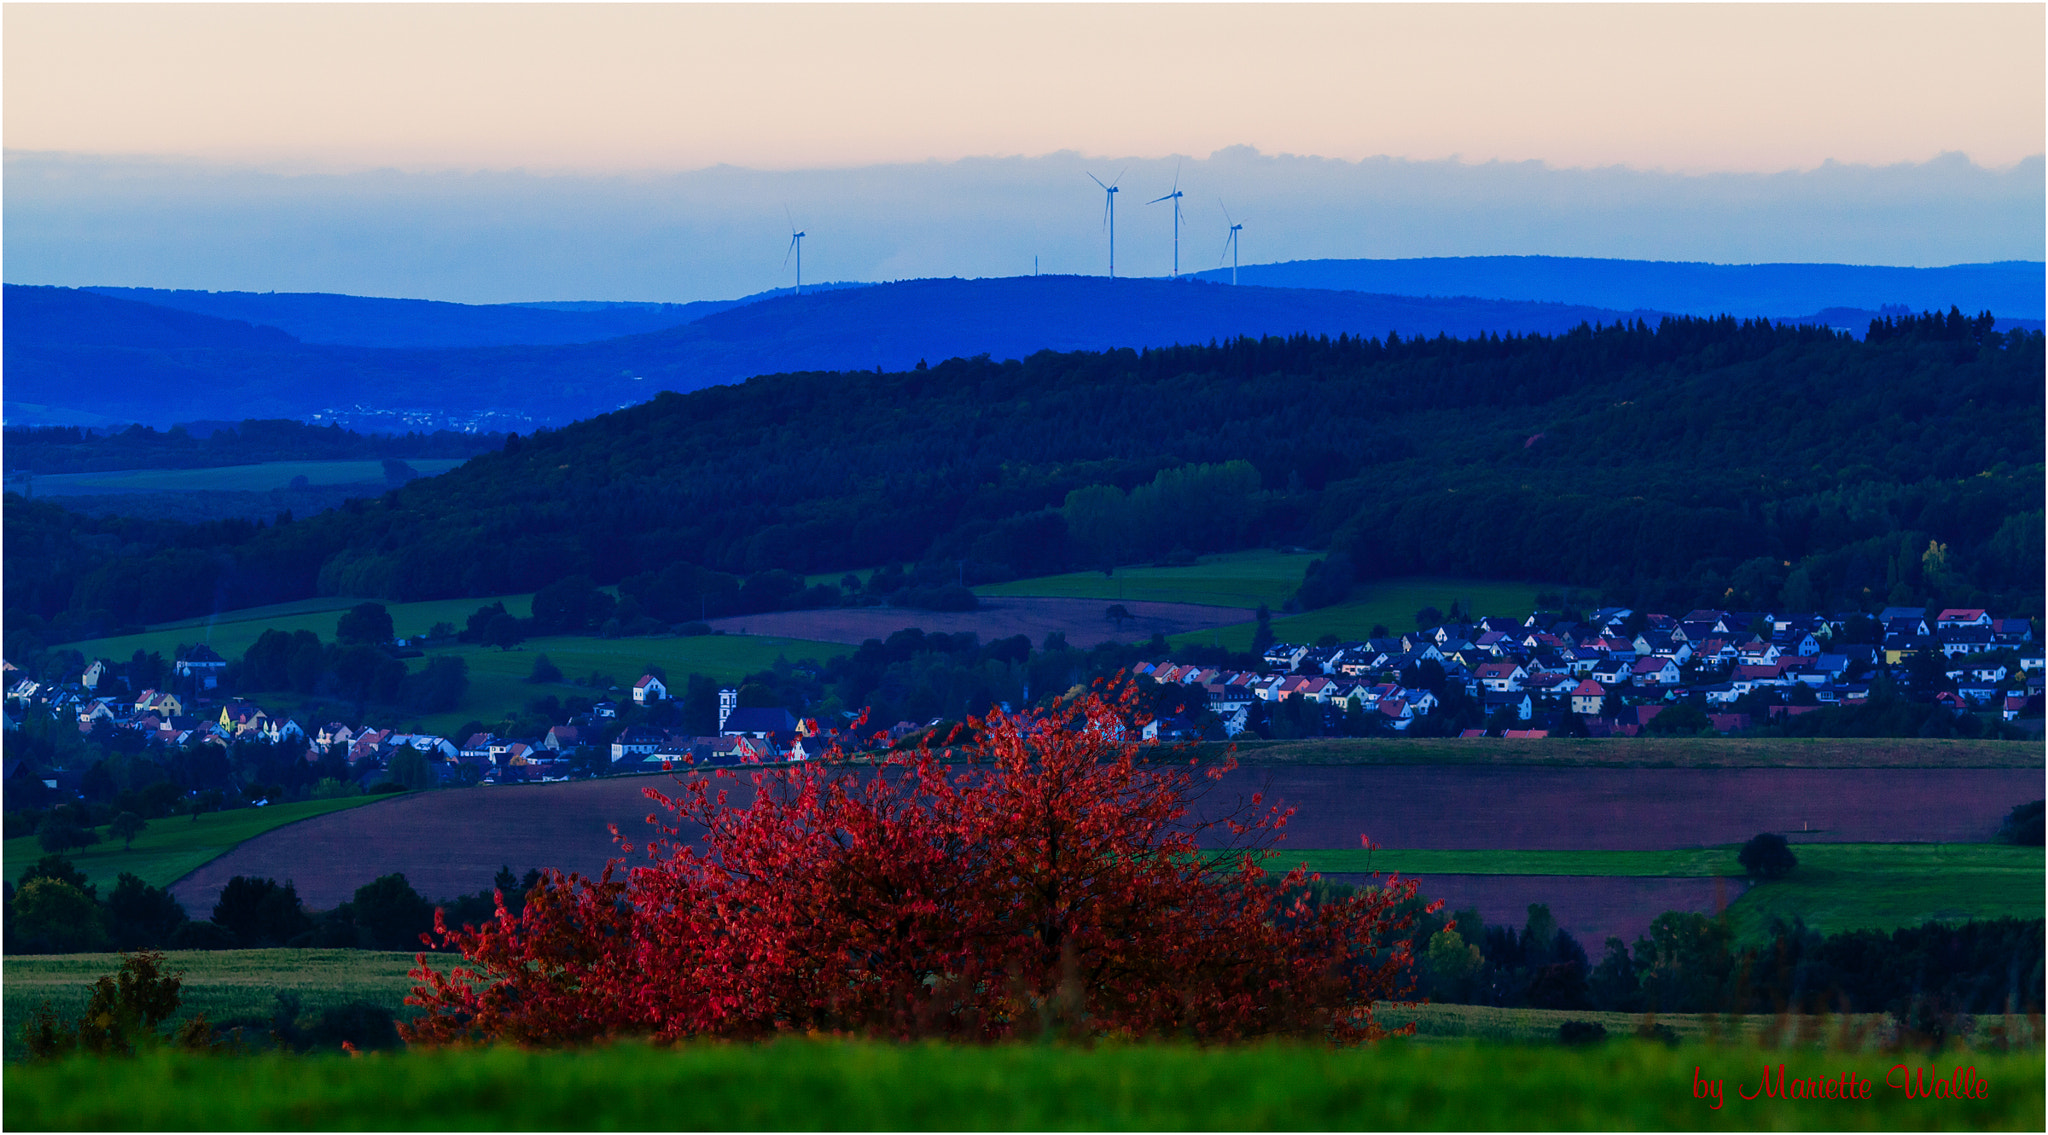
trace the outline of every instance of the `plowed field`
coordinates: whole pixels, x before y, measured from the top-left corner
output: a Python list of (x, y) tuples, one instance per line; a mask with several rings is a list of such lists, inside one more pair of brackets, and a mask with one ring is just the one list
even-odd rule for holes
[[(1287, 827), (1287, 847), (1356, 848), (1363, 833), (1383, 846), (1425, 849), (1652, 849), (1734, 844), (1766, 829), (1794, 833), (1797, 840), (1833, 842), (1983, 841), (2015, 803), (2040, 797), (2039, 771), (1986, 769), (1614, 769), (1325, 766), (1239, 769), (1203, 802), (1209, 810), (1258, 789), (1299, 810)], [(656, 775), (548, 785), (447, 790), (403, 797), (293, 824), (251, 840), (182, 879), (173, 891), (189, 910), (204, 918), (228, 877), (249, 874), (292, 880), (308, 905), (324, 909), (349, 898), (357, 887), (391, 871), (404, 872), (421, 894), (438, 899), (482, 889), (502, 864), (518, 872), (540, 865), (594, 873), (614, 851), (608, 824), (637, 839), (651, 808), (641, 790), (670, 783)]]

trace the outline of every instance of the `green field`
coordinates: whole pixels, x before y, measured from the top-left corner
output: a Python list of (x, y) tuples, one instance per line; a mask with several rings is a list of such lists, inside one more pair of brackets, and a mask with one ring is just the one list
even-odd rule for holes
[(1205, 556), (1197, 565), (1185, 567), (1122, 567), (1109, 577), (1098, 571), (1026, 579), (974, 588), (978, 594), (995, 597), (1018, 596), (1188, 603), (1256, 609), (1262, 603), (1277, 611), (1299, 586), (1307, 565), (1316, 555), (1262, 550)]
[(2029, 919), (2044, 918), (2044, 850), (1986, 845), (1795, 844), (1800, 865), (1788, 878), (1751, 887), (1727, 912), (1739, 940), (1761, 940), (1773, 918), (1802, 917), (1807, 926), (1824, 934), (1865, 929), (1887, 930), (1933, 920), (1954, 921), (2008, 916)]
[[(298, 993), (307, 1011), (354, 1001), (369, 1001), (405, 1016), (404, 1000), (414, 984), (406, 975), (415, 962), (412, 953), (343, 949), (257, 949), (165, 952), (168, 970), (183, 972), (181, 1020), (200, 1013), (217, 1022), (238, 1016), (269, 1016), (278, 990)], [(100, 976), (117, 971), (121, 963), (120, 954), (103, 953), (7, 957), (4, 976), (5, 1055), (11, 1062), (26, 1055), (21, 1034), (30, 1013), (45, 1000), (67, 1020), (83, 1011), (90, 997), (90, 985)]]
[[(142, 633), (63, 644), (65, 649), (76, 649), (89, 658), (107, 658), (125, 662), (138, 649), (171, 659), (180, 644), (208, 643), (225, 658), (237, 659), (268, 629), (313, 631), (325, 641), (333, 640), (340, 612), (366, 600), (358, 598), (326, 597), (227, 612), (217, 617), (180, 620), (153, 625)], [(408, 638), (426, 633), (437, 623), (448, 623), (460, 629), (478, 608), (501, 600), (514, 617), (531, 617), (531, 592), (515, 595), (384, 604), (392, 617), (396, 636)]]
[[(1397, 635), (1416, 628), (1416, 612), (1432, 606), (1446, 613), (1454, 600), (1462, 610), (1482, 615), (1524, 618), (1534, 609), (1536, 594), (1559, 589), (1547, 585), (1427, 578), (1378, 581), (1358, 587), (1347, 602), (1297, 615), (1273, 618), (1271, 626), (1276, 642), (1313, 643), (1330, 634), (1343, 642), (1367, 639), (1376, 624)], [(1253, 622), (1209, 631), (1190, 632), (1168, 638), (1175, 645), (1219, 645), (1235, 650), (1249, 650), (1256, 627)]]
[(1443, 738), (1331, 738), (1288, 741), (1240, 740), (1229, 745), (1209, 744), (1197, 747), (1205, 755), (1218, 756), (1228, 750), (1243, 764), (1452, 764), (1670, 768), (2044, 768), (2048, 754), (2038, 742), (1903, 738), (1849, 739), (1708, 738), (1565, 739)]
[[(428, 651), (462, 657), (469, 667), (470, 687), (458, 707), (442, 714), (380, 724), (445, 732), (471, 720), (495, 721), (520, 709), (527, 700), (553, 693), (559, 697), (603, 695), (573, 684), (595, 672), (607, 674), (629, 687), (650, 663), (661, 666), (675, 681), (694, 671), (728, 683), (771, 666), (777, 658), (825, 660), (849, 652), (845, 645), (761, 636), (707, 635), (703, 636), (605, 639), (593, 636), (564, 636), (530, 639), (511, 652), (462, 643)], [(67, 644), (90, 658), (128, 659), (138, 649), (171, 658), (180, 645), (206, 641), (225, 658), (237, 659), (267, 630), (309, 630), (331, 641), (341, 612), (364, 600), (329, 597), (230, 612), (216, 619), (190, 619), (156, 625), (143, 633)], [(385, 604), (400, 638), (423, 634), (438, 622), (462, 627), (474, 610), (501, 600), (515, 617), (530, 617), (532, 594)], [(535, 656), (544, 652), (569, 681), (542, 687), (526, 683)], [(273, 712), (296, 713), (291, 699), (260, 692), (255, 699)]]
[[(2040, 1129), (2043, 1122), (2043, 1062), (2039, 1052), (1959, 1056), (1991, 1086), (1986, 1100), (1910, 1100), (1883, 1085), (1887, 1068), (1912, 1056), (1616, 1042), (1585, 1050), (1530, 1046), (1382, 1044), (1358, 1049), (1275, 1043), (1246, 1046), (1020, 1044), (982, 1047), (792, 1039), (763, 1045), (695, 1043), (668, 1050), (635, 1045), (550, 1053), (498, 1048), (326, 1057), (198, 1057), (156, 1052), (129, 1064), (87, 1059), (9, 1069), (3, 1119), (10, 1129), (745, 1129), (951, 1130), (1764, 1129)], [(1854, 1076), (1874, 1082), (1870, 1100), (1741, 1100), (1734, 1089), (1781, 1062), (1792, 1079)], [(1719, 1111), (1693, 1092), (1701, 1075), (1727, 1084)]]
[[(2044, 917), (2044, 887), (2048, 887), (2048, 858), (2041, 849), (1991, 844), (1793, 844), (1800, 866), (1786, 879), (1753, 885), (1729, 907), (1728, 916), (1739, 941), (1766, 940), (1772, 919), (1801, 917), (1808, 927), (1822, 933), (1917, 926), (1925, 922), (2012, 917), (2037, 920)], [(1658, 851), (1601, 851), (1282, 849), (1273, 853), (1270, 870), (1285, 870), (1302, 863), (1318, 874), (1531, 875), (1595, 877), (1741, 877), (1736, 847)]]
[[(145, 469), (39, 475), (32, 479), (32, 492), (38, 496), (52, 496), (207, 491), (263, 491), (288, 488), (295, 477), (304, 476), (310, 485), (365, 485), (367, 495), (381, 494), (386, 487), (382, 460), (341, 460), (337, 461), (285, 461), (201, 468)], [(460, 458), (413, 458), (405, 462), (423, 476), (439, 475), (466, 462)]]
[[(429, 655), (448, 654), (463, 658), (469, 668), (470, 686), (456, 710), (417, 719), (412, 726), (441, 733), (471, 720), (494, 721), (507, 712), (518, 710), (527, 700), (552, 694), (565, 700), (571, 696), (602, 697), (604, 692), (573, 684), (595, 673), (607, 674), (629, 689), (650, 663), (662, 667), (672, 682), (680, 684), (688, 673), (698, 673), (722, 682), (736, 682), (746, 674), (768, 669), (779, 658), (822, 661), (851, 651), (846, 645), (764, 636), (734, 635), (607, 639), (598, 637), (568, 636), (532, 639), (511, 652), (466, 644), (428, 651)], [(543, 654), (563, 673), (565, 682), (542, 684), (527, 683), (536, 656)]]
[[(102, 843), (66, 855), (106, 895), (122, 872), (134, 873), (152, 886), (166, 886), (242, 842), (286, 824), (346, 808), (369, 804), (388, 797), (361, 796), (330, 800), (310, 801), (203, 814), (197, 817), (171, 817), (150, 821), (147, 829), (135, 838), (132, 850), (124, 850), (122, 842), (100, 829)], [(32, 835), (4, 840), (4, 875), (11, 884), (44, 853)]]

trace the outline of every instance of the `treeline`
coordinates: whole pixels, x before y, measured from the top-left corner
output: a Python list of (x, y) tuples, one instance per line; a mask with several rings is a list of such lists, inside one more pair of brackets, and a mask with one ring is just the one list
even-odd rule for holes
[(1940, 1035), (1954, 1032), (1961, 1014), (2039, 1014), (2043, 1005), (2043, 921), (2010, 918), (1821, 934), (1799, 923), (1774, 923), (1763, 945), (1738, 944), (1727, 921), (1692, 912), (1665, 912), (1632, 945), (1610, 936), (1597, 962), (1552, 916), (1546, 904), (1532, 904), (1524, 926), (1486, 924), (1475, 910), (1419, 918), (1414, 937), (1418, 993), (1440, 1002), (1551, 1009), (1626, 1012), (1776, 1014), (1890, 1013), (1912, 1030)]
[(1824, 330), (1720, 318), (1582, 328), (1569, 334), (1418, 340), (1296, 336), (1139, 352), (1040, 353), (1023, 360), (956, 359), (902, 373), (786, 374), (676, 395), (507, 443), (455, 471), (289, 524), (184, 526), (83, 518), (11, 497), (6, 508), (6, 621), (50, 641), (116, 626), (330, 593), (407, 600), (528, 592), (579, 574), (604, 585), (655, 575), (658, 591), (685, 596), (651, 617), (707, 615), (710, 588), (677, 565), (741, 578), (920, 563), (959, 584), (1281, 543), (1332, 548), (1301, 592), (1304, 606), (1336, 601), (1360, 580), (1422, 572), (1566, 582), (1636, 605), (1862, 607), (1913, 600), (2041, 614), (2043, 335), (1999, 332), (1960, 316), (1901, 321), (1864, 343)]
[(53, 474), (151, 468), (198, 468), (277, 461), (343, 460), (468, 457), (502, 448), (504, 434), (473, 434), (446, 430), (398, 435), (366, 435), (331, 424), (323, 427), (286, 419), (178, 423), (163, 431), (139, 423), (111, 433), (73, 426), (8, 427), (1, 435), (8, 473)]

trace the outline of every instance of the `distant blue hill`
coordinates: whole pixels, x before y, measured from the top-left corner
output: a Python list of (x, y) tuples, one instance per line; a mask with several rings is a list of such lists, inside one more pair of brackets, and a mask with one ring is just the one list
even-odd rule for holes
[[(2016, 261), (1923, 268), (1822, 264), (1724, 264), (1530, 256), (1491, 256), (1413, 259), (1312, 260), (1241, 266), (1239, 283), (1271, 287), (1330, 289), (1419, 296), (1466, 296), (1579, 304), (1624, 310), (1643, 308), (1690, 315), (1789, 318), (1836, 308), (1871, 310), (1900, 306), (1914, 311), (1959, 308), (1971, 315), (1985, 310), (2016, 321), (2048, 319), (2047, 263)], [(1198, 273), (1202, 279), (1229, 281), (1229, 268)]]
[[(783, 288), (739, 299), (675, 304), (596, 301), (571, 301), (486, 305), (320, 293), (220, 292), (122, 287), (91, 287), (80, 290), (176, 310), (281, 329), (305, 343), (384, 348), (448, 348), (583, 343), (652, 332), (684, 324), (724, 310), (790, 292)], [(821, 284), (809, 286), (818, 290), (861, 285)]]
[(1221, 286), (1204, 282), (1045, 276), (982, 280), (923, 280), (786, 295), (733, 306), (660, 331), (585, 343), (428, 349), (345, 346), (292, 340), (280, 331), (88, 291), (6, 285), (6, 412), (9, 422), (105, 420), (125, 416), (152, 424), (194, 419), (312, 416), (356, 407), (413, 410), (457, 420), (488, 410), (545, 423), (565, 422), (643, 400), (664, 389), (684, 391), (785, 371), (908, 369), (920, 362), (981, 355), (1015, 359), (1038, 352), (1205, 343), (1245, 334), (1414, 335), (1561, 332), (1587, 321), (1611, 322), (1628, 314), (1584, 306), (1464, 299), (1423, 299), (1344, 292)]
[[(1023, 358), (1037, 352), (1159, 347), (1261, 335), (1400, 336), (1560, 333), (1587, 322), (1661, 318), (1663, 311), (1502, 299), (1440, 298), (1151, 279), (1037, 276), (978, 280), (930, 279), (775, 296), (710, 311), (678, 305), (662, 318), (697, 317), (656, 331), (595, 341), (430, 348), (342, 345), (297, 339), (276, 326), (202, 315), (92, 291), (13, 285), (5, 286), (5, 416), (10, 423), (138, 421), (161, 425), (196, 419), (291, 418), (351, 423), (374, 429), (459, 425), (489, 413), (494, 429), (563, 423), (645, 400), (662, 390), (689, 391), (761, 375), (797, 371), (903, 370), (953, 357)], [(1836, 304), (1783, 313), (1861, 333), (1873, 312)], [(366, 301), (360, 311), (396, 314), (443, 307), (500, 317), (504, 309), (457, 305), (385, 306), (413, 301)], [(625, 316), (611, 309), (562, 311), (550, 306), (513, 312), (513, 316)], [(301, 310), (343, 313), (351, 297), (313, 297)], [(227, 308), (273, 318), (286, 304)], [(246, 296), (251, 303), (295, 297)]]

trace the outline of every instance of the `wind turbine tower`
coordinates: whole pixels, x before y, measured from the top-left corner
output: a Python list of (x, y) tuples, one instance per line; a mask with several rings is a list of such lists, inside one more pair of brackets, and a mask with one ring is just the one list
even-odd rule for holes
[(1109, 236), (1109, 276), (1114, 279), (1114, 202), (1122, 172), (1120, 172), (1112, 183), (1104, 184), (1090, 172), (1088, 176), (1104, 189), (1106, 196), (1105, 223)]
[(807, 234), (796, 229), (792, 220), (791, 227), (792, 236), (790, 245), (785, 257), (785, 266), (789, 265), (792, 256), (794, 256), (796, 271), (796, 281), (795, 294), (801, 296), (801, 241)]
[(1178, 190), (1176, 174), (1173, 190), (1167, 194), (1146, 204), (1153, 204), (1171, 201), (1173, 214), (1173, 277), (1178, 278), (1178, 231), (1182, 216), (1180, 200), (1183, 196), (1182, 191)]
[(1237, 282), (1239, 235), (1244, 226), (1242, 222), (1234, 222), (1219, 200), (1219, 207), (1224, 211), (1229, 228), (1226, 240), (1226, 251), (1230, 257), (1232, 269), (1232, 285), (1236, 286)]

